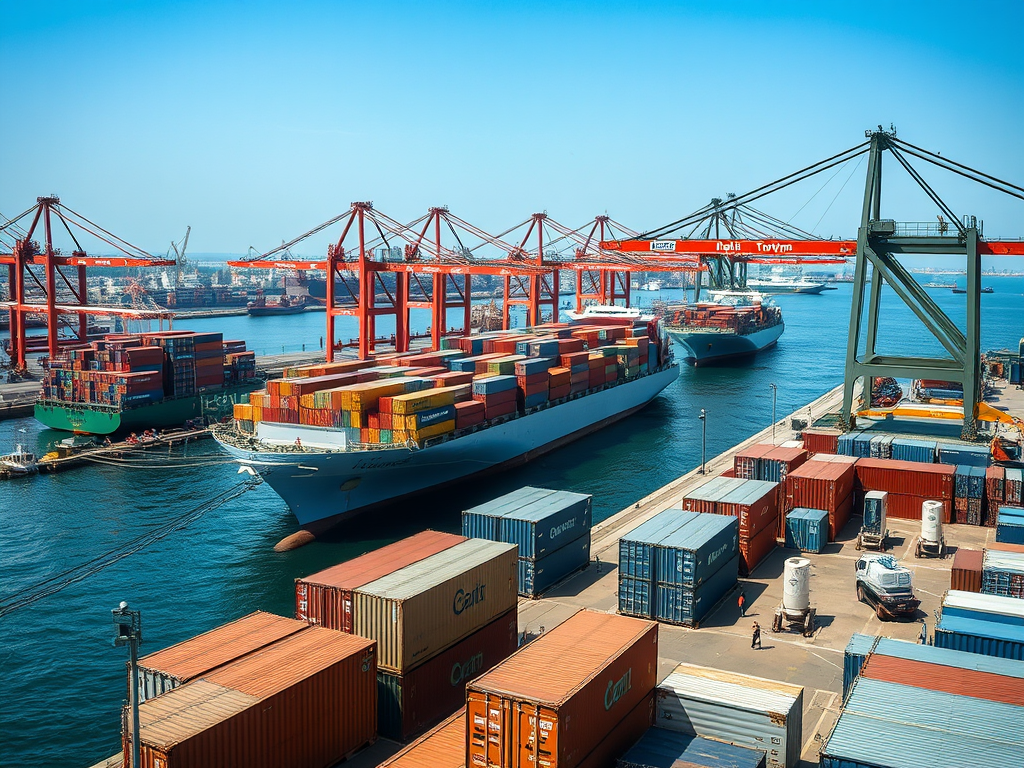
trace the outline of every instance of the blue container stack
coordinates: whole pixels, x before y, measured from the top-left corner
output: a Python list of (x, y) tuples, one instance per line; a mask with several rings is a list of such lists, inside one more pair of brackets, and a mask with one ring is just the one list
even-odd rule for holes
[(966, 465), (957, 465), (954, 478), (954, 504), (956, 512), (956, 522), (974, 525), (981, 525), (984, 520), (984, 501), (986, 481), (986, 471), (985, 467)]
[(1024, 552), (1015, 552), (992, 549), (987, 549), (984, 554), (982, 568), (982, 593), (1024, 599)]
[(714, 768), (763, 768), (766, 764), (766, 752), (659, 728), (651, 728), (626, 754), (617, 760), (616, 768), (668, 768), (675, 766)]
[(872, 438), (870, 442), (870, 458), (887, 459), (892, 458), (892, 444), (894, 439), (892, 435), (879, 435)]
[(963, 465), (979, 467), (988, 467), (991, 460), (991, 452), (988, 445), (971, 445), (939, 443), (937, 447), (937, 455), (939, 463), (951, 465)]
[(586, 566), (590, 561), (592, 507), (590, 495), (525, 487), (487, 503), (463, 512), (463, 536), (516, 544), (519, 549), (519, 594), (529, 597), (536, 597), (572, 573)]
[(937, 647), (1024, 661), (1024, 601), (1016, 598), (951, 590), (944, 596), (941, 614), (934, 633), (934, 643)]
[(795, 508), (786, 515), (786, 547), (808, 552), (819, 553), (823, 550), (828, 540), (828, 511), (805, 508)]
[(854, 682), (858, 676), (867, 658), (874, 650), (880, 639), (876, 636), (872, 636), (859, 633), (854, 633), (844, 652), (843, 683), (843, 699), (845, 700)]
[(861, 458), (869, 458), (873, 455), (871, 453), (872, 439), (877, 436), (864, 432), (850, 432), (839, 436), (837, 452), (840, 455), (846, 455)]
[(738, 520), (732, 517), (672, 509), (664, 511), (621, 538), (619, 558), (619, 613), (695, 627), (736, 582), (739, 567)]
[(898, 438), (894, 438), (891, 444), (891, 458), (895, 460), (912, 461), (923, 463), (934, 463), (937, 446), (936, 441), (917, 440)]
[(998, 513), (996, 527), (996, 542), (1024, 545), (1024, 508), (1013, 506), (1000, 506)]

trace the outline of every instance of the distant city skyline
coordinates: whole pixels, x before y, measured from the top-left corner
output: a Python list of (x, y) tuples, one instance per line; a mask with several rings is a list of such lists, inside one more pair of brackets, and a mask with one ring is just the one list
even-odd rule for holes
[[(664, 224), (731, 192), (742, 193), (864, 141), (864, 130), (892, 123), (905, 139), (1009, 181), (1024, 185), (1024, 54), (1017, 38), (1024, 25), (1024, 5), (1007, 1), (976, 4), (968, 16), (954, 3), (836, 4), (738, 2), (708, 9), (697, 3), (520, 3), (513, 6), (389, 4), (386, 8), (344, 3), (25, 3), (7, 3), (0, 33), (0, 67), (10, 95), (26, 93), (24, 111), (5, 118), (0, 145), (0, 214), (13, 217), (43, 195), (57, 193), (68, 206), (157, 256), (192, 227), (190, 251), (242, 255), (250, 245), (263, 252), (366, 199), (397, 220), (411, 221), (436, 204), (495, 234), (542, 210), (573, 227), (604, 213), (641, 232)], [(862, 158), (756, 204), (771, 214), (822, 236), (853, 237), (865, 181)], [(988, 236), (1024, 237), (1023, 204), (921, 163), (921, 171), (957, 213), (978, 215)], [(888, 163), (882, 214), (908, 221), (934, 221), (935, 207), (895, 163)], [(338, 231), (327, 231), (298, 249), (304, 254), (321, 254)]]

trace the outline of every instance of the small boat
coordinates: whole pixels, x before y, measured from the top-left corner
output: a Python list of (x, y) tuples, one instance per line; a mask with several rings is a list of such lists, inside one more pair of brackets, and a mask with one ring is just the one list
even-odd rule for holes
[(655, 279), (653, 279), (639, 286), (638, 290), (646, 291), (651, 292), (656, 292), (662, 290), (662, 282)]
[[(958, 286), (954, 285), (952, 288), (952, 294), (966, 294), (967, 292), (966, 288), (962, 288)], [(982, 294), (990, 294), (994, 293), (994, 288), (990, 286), (982, 287), (979, 292)]]
[(953, 289), (957, 288), (956, 283), (946, 283), (938, 281), (932, 281), (925, 284), (925, 287), (938, 288), (948, 288)]
[(0, 472), (16, 476), (25, 476), (34, 473), (38, 471), (38, 463), (34, 454), (25, 450), (21, 444), (18, 444), (14, 452), (6, 455), (0, 456)]

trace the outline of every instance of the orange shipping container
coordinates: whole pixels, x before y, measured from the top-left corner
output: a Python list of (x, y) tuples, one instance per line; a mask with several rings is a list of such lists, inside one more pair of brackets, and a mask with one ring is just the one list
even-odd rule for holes
[(243, 765), (247, 768), (303, 768), (332, 765), (376, 738), (376, 665), (375, 642), (366, 639), (314, 626), (140, 705), (141, 763), (144, 768), (204, 768), (215, 765)]
[(657, 682), (658, 624), (622, 616), (581, 611), (559, 626), (519, 650), (516, 654), (470, 684), (467, 691), (468, 765), (501, 768), (573, 768), (580, 765), (653, 690)]
[(328, 628), (346, 632), (353, 632), (353, 603), (352, 590), (465, 541), (464, 536), (428, 530), (295, 581), (296, 618), (314, 624), (320, 624)]
[(389, 759), (380, 764), (378, 768), (465, 768), (466, 712), (463, 708)]

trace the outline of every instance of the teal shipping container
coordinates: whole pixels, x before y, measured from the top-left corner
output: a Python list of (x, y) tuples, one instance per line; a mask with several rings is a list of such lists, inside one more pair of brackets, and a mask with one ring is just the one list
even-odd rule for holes
[(795, 508), (786, 515), (786, 547), (808, 552), (819, 553), (823, 550), (828, 540), (828, 511), (805, 508)]

